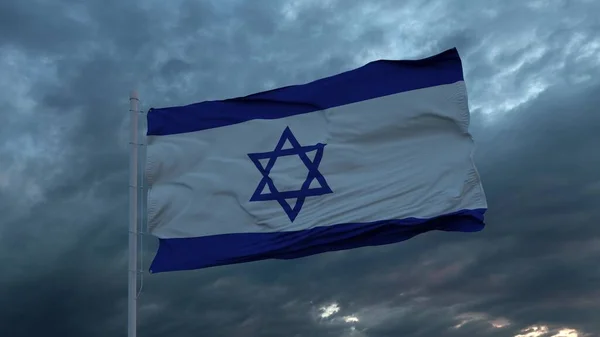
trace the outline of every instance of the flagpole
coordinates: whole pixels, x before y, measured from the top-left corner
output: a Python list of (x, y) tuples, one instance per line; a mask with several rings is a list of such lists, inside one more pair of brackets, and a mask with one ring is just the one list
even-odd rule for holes
[(130, 104), (130, 157), (129, 200), (129, 234), (128, 285), (128, 337), (136, 337), (137, 331), (137, 289), (138, 267), (138, 212), (138, 155), (139, 151), (138, 140), (138, 108), (139, 100), (137, 91), (132, 91), (129, 98)]

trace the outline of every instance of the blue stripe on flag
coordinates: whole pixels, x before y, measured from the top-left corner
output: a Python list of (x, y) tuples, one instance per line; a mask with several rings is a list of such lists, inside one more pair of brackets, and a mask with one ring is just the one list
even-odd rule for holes
[(165, 135), (191, 132), (231, 125), (257, 119), (277, 119), (321, 110), (402, 92), (463, 81), (462, 63), (457, 50), (453, 48), (437, 55), (419, 60), (382, 60), (371, 62), (362, 67), (301, 85), (288, 86), (243, 97), (214, 101), (208, 101), (182, 106), (150, 109), (147, 116), (148, 126), (147, 135)]
[(435, 230), (462, 232), (475, 232), (484, 229), (484, 215), (486, 208), (461, 211), (430, 219), (409, 218), (400, 220), (387, 220), (368, 223), (355, 223), (318, 227), (306, 230), (286, 232), (225, 234), (201, 237), (189, 238), (160, 239), (158, 250), (150, 269), (152, 273), (197, 269), (269, 259), (293, 259), (326, 252), (369, 246), (383, 245), (403, 241), (422, 233)]

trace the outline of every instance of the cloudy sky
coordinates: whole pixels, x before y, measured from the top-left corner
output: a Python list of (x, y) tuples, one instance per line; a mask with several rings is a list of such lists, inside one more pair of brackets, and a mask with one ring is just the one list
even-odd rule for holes
[[(126, 335), (127, 254), (128, 94), (131, 88), (139, 88), (143, 109), (237, 96), (289, 84), (302, 83), (346, 70), (380, 58), (421, 58), (455, 46), (463, 59), (479, 167), (489, 201), (488, 228), (476, 234), (430, 233), (396, 245), (325, 254), (292, 261), (267, 261), (195, 271), (146, 275), (139, 309), (140, 337), (176, 336), (407, 337), (469, 336), (546, 337), (600, 336), (600, 152), (600, 2), (598, 0), (168, 0), (1, 0), (0, 5), (0, 258), (0, 330), (3, 336), (105, 337)], [(150, 236), (145, 241), (145, 270), (157, 244)]]

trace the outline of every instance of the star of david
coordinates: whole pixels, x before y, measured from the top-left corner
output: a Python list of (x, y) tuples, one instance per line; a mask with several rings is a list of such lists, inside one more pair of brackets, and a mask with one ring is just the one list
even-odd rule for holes
[[(307, 146), (301, 146), (293, 134), (289, 127), (285, 128), (274, 150), (269, 152), (255, 153), (247, 154), (263, 176), (252, 196), (250, 201), (277, 201), (289, 217), (292, 223), (298, 215), (307, 197), (318, 196), (333, 192), (318, 169), (323, 155), (325, 144), (319, 143), (315, 145)], [(280, 192), (274, 184), (269, 175), (277, 159), (286, 156), (298, 156), (301, 160), (308, 170), (307, 177), (299, 190), (286, 191)], [(286, 201), (290, 199), (297, 201), (293, 207)], [(316, 151), (316, 153), (312, 161), (307, 154)], [(290, 143), (292, 147), (284, 149), (283, 148), (286, 141)], [(318, 183), (318, 187), (310, 187), (314, 180)], [(260, 160), (269, 159), (264, 167)], [(265, 194), (264, 191), (270, 191)], [(264, 188), (268, 185), (268, 189)]]

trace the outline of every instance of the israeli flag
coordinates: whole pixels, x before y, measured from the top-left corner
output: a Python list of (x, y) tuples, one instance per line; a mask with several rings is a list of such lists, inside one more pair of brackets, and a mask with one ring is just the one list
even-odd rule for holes
[(470, 117), (460, 56), (455, 48), (422, 60), (378, 60), (353, 70), (305, 84), (290, 86), (237, 98), (149, 110), (148, 115), (146, 179), (149, 186), (147, 217), (151, 233), (159, 239), (159, 248), (150, 269), (152, 273), (201, 268), (268, 259), (292, 259), (324, 252), (395, 243), (432, 230), (467, 232), (480, 231), (484, 226), (484, 213), (487, 208), (486, 198), (472, 157), (474, 142), (468, 130)]

